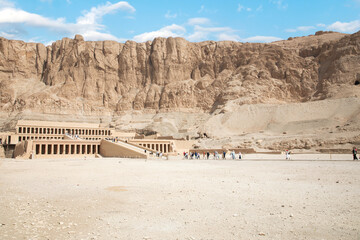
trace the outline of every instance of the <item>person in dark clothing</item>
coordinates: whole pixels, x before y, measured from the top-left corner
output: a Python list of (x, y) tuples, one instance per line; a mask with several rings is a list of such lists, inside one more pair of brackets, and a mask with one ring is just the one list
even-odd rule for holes
[(210, 153), (208, 152), (206, 153), (207, 159), (209, 159)]
[(357, 156), (357, 149), (358, 148), (354, 147), (352, 153), (353, 151), (353, 160), (359, 160)]

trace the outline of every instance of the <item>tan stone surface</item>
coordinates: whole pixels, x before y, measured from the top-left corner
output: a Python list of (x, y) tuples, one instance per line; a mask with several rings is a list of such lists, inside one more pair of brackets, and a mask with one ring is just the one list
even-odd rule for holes
[(0, 160), (0, 239), (96, 239), (150, 239), (154, 240), (167, 239), (289, 239), (356, 239), (360, 237), (359, 227), (360, 223), (360, 163), (350, 161), (295, 161), (194, 161), (176, 160), (172, 161), (121, 159), (55, 160), (21, 160)]
[(133, 146), (124, 142), (120, 141), (116, 143), (115, 142), (111, 142), (107, 140), (101, 140), (100, 145), (100, 155), (103, 157), (119, 157), (126, 158), (124, 157), (133, 158), (147, 158), (147, 154), (146, 153), (143, 149), (139, 147)]
[(157, 38), (153, 42), (139, 43), (129, 41), (124, 44), (110, 41), (98, 42), (85, 42), (79, 36), (75, 39), (64, 38), (47, 47), (41, 44), (29, 43), (1, 38), (0, 51), (1, 75), (1, 110), (6, 111), (16, 111), (28, 109), (41, 112), (52, 113), (59, 111), (74, 113), (95, 114), (105, 109), (111, 113), (124, 110), (198, 108), (205, 110), (215, 109), (233, 99), (239, 99), (239, 104), (246, 103), (293, 102), (335, 97), (337, 91), (331, 92), (340, 85), (342, 90), (350, 89), (356, 77), (359, 61), (358, 49), (359, 33), (351, 35), (330, 33), (321, 35), (308, 37), (270, 44), (258, 44), (230, 42), (212, 42), (192, 43), (180, 38)]
[(1, 144), (0, 146), (0, 159), (5, 158), (5, 150), (3, 146)]
[[(162, 135), (182, 138), (195, 136), (206, 131), (215, 141), (206, 145), (246, 144), (265, 149), (274, 148), (281, 149), (290, 145), (302, 149), (328, 147), (348, 147), (359, 142), (360, 128), (358, 122), (359, 108), (360, 85), (354, 86), (355, 81), (360, 81), (359, 48), (360, 32), (350, 35), (335, 33), (321, 33), (311, 36), (265, 44), (230, 42), (212, 42), (191, 43), (181, 38), (158, 38), (151, 42), (139, 43), (128, 41), (124, 44), (111, 41), (87, 42), (80, 36), (58, 40), (48, 47), (38, 44), (0, 38), (0, 125), (6, 130), (14, 126), (14, 120), (21, 119), (99, 123), (116, 127), (121, 130), (131, 131), (141, 129), (158, 132)], [(265, 141), (256, 145), (257, 139), (277, 138), (277, 142)], [(317, 111), (331, 119), (327, 121), (322, 117), (318, 117)], [(312, 136), (305, 135), (311, 129), (316, 129)], [(314, 108), (315, 102), (320, 100), (319, 109)], [(300, 120), (295, 120), (292, 116), (300, 116)]]
[(21, 126), (22, 127), (32, 127), (30, 126), (39, 127), (60, 127), (65, 128), (63, 127), (76, 128), (82, 128), (80, 129), (87, 128), (91, 128), (95, 129), (104, 130), (103, 128), (99, 129), (99, 124), (92, 123), (88, 123), (68, 122), (64, 122), (48, 121), (44, 121), (24, 120), (18, 120), (17, 123), (17, 127)]

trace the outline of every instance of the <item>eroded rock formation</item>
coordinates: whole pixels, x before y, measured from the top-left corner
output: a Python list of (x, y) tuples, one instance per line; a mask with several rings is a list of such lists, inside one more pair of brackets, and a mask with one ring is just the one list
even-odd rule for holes
[(268, 44), (261, 44), (230, 42), (211, 42), (191, 43), (181, 38), (158, 38), (151, 42), (139, 43), (128, 41), (124, 44), (112, 41), (88, 42), (78, 35), (74, 39), (64, 38), (47, 47), (38, 43), (28, 43), (0, 38), (0, 109), (6, 112), (18, 112), (29, 110), (45, 113), (76, 113), (89, 114), (118, 113), (128, 110), (160, 110), (169, 111), (181, 109), (199, 109), (210, 112), (223, 107), (227, 102), (232, 101), (236, 104), (299, 102), (328, 98), (336, 98), (342, 91), (350, 95), (355, 81), (360, 79), (360, 33), (349, 35), (334, 33), (327, 33)]

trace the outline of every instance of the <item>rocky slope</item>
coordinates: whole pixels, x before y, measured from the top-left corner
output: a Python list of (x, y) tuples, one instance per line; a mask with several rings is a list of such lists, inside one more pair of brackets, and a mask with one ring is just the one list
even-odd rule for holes
[(360, 80), (360, 73), (355, 71), (360, 68), (360, 33), (347, 36), (335, 33), (327, 33), (329, 41), (318, 41), (319, 44), (307, 45), (306, 41), (317, 36), (302, 39), (303, 45), (298, 45), (296, 51), (289, 46), (298, 39), (272, 44), (259, 44), (231, 42), (211, 42), (191, 43), (181, 38), (157, 38), (153, 42), (139, 43), (129, 41), (124, 44), (110, 41), (96, 42), (85, 42), (80, 35), (72, 39), (65, 38), (46, 47), (42, 44), (0, 39), (0, 72), (1, 110), (6, 111), (22, 111), (26, 109), (40, 110), (51, 113), (61, 111), (77, 113), (80, 108), (84, 114), (92, 114), (105, 109), (111, 112), (119, 112), (134, 109), (175, 110), (180, 108), (199, 109), (210, 112), (230, 100), (237, 99), (240, 105), (246, 103), (289, 102), (299, 102), (334, 97), (333, 87), (339, 85), (345, 89), (351, 88), (356, 80)]
[[(146, 114), (152, 114), (149, 121), (145, 120), (144, 124), (129, 124), (131, 128), (157, 128), (152, 120), (156, 113), (167, 113), (182, 112), (183, 121), (174, 122), (162, 132), (172, 134), (186, 132), (192, 127), (192, 131), (200, 131), (200, 126), (213, 116), (238, 109), (249, 104), (272, 104), (303, 103), (321, 100), (358, 97), (360, 85), (354, 85), (360, 82), (360, 32), (350, 35), (320, 32), (315, 35), (267, 44), (210, 41), (198, 43), (191, 43), (181, 38), (158, 38), (151, 42), (139, 43), (128, 41), (124, 44), (112, 41), (88, 42), (78, 35), (74, 39), (64, 38), (47, 47), (39, 43), (28, 43), (0, 38), (0, 111), (3, 125), (10, 119), (23, 118), (44, 119), (47, 115), (51, 119), (63, 120), (72, 119), (96, 121), (100, 118), (122, 128), (129, 128), (119, 122), (134, 112), (130, 119), (138, 118), (143, 119)], [(196, 126), (187, 126), (185, 112), (198, 112), (206, 114), (193, 121)]]

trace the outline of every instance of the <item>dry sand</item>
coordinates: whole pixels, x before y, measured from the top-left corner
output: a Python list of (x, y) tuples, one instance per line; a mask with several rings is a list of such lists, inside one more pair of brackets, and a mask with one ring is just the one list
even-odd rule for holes
[(26, 160), (0, 159), (0, 239), (360, 239), (360, 162), (348, 161), (230, 161), (153, 160), (115, 159), (61, 160)]

